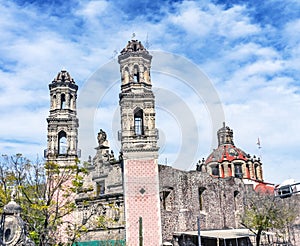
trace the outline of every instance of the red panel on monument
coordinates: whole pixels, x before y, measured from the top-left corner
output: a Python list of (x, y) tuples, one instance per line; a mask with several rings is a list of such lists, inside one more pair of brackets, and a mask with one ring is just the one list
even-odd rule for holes
[(158, 173), (158, 167), (156, 162), (153, 158), (152, 160), (126, 160), (124, 164), (124, 175), (125, 205), (126, 227), (126, 241), (128, 245), (139, 245), (139, 218), (142, 217), (142, 232), (144, 245), (151, 246), (156, 246), (161, 245), (162, 241), (161, 236), (160, 213), (159, 188)]

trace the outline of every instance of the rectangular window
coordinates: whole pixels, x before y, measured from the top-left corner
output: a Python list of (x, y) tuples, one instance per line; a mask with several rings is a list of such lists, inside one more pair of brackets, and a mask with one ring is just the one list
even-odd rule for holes
[(236, 164), (234, 165), (235, 177), (239, 178), (243, 178), (243, 175), (242, 168), (241, 164)]
[(163, 208), (168, 211), (171, 211), (172, 209), (171, 191), (163, 191), (162, 194), (162, 200)]
[(142, 135), (142, 118), (138, 117), (136, 117), (135, 120), (135, 134), (138, 135)]
[(101, 195), (105, 194), (105, 185), (104, 181), (100, 181), (102, 182), (97, 182), (96, 185), (96, 194), (97, 196), (101, 196)]

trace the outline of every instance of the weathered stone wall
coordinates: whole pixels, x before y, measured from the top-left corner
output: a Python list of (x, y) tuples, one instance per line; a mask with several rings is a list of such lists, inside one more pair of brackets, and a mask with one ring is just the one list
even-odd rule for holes
[[(209, 174), (193, 171), (188, 172), (175, 169), (171, 167), (160, 165), (159, 170), (161, 206), (162, 227), (163, 241), (171, 241), (173, 237), (174, 232), (191, 231), (197, 231), (197, 216), (200, 216), (201, 225), (201, 229), (218, 229), (239, 228), (238, 219), (243, 210), (243, 197), (246, 187), (240, 179), (232, 178), (224, 179), (212, 178)], [(199, 191), (203, 193), (199, 196)]]
[(98, 138), (99, 145), (96, 149), (96, 154), (94, 158), (89, 160), (86, 167), (88, 173), (85, 175), (82, 188), (78, 192), (75, 200), (77, 208), (75, 214), (78, 225), (82, 225), (84, 226), (81, 231), (81, 236), (79, 241), (110, 240), (125, 240), (125, 223), (124, 200), (123, 189), (122, 166), (122, 160), (116, 160), (113, 152), (109, 150), (109, 145), (106, 139), (106, 133), (102, 130), (99, 131)]
[[(240, 218), (244, 210), (244, 205), (243, 201), (247, 193), (254, 192), (252, 185), (244, 184), (242, 180), (237, 178), (216, 178), (206, 173), (194, 171), (181, 171), (168, 166), (160, 165), (159, 168), (160, 192), (161, 206), (162, 231), (163, 241), (172, 241), (175, 232), (197, 231), (197, 217), (200, 216), (201, 226), (201, 230), (241, 228), (240, 222)], [(300, 245), (300, 210), (298, 210), (298, 216), (295, 222), (283, 231), (279, 231), (269, 235), (274, 235), (271, 240), (281, 242), (289, 242), (294, 246)], [(292, 197), (286, 198), (282, 201), (288, 203), (292, 206), (299, 206), (300, 199), (300, 195), (293, 195)], [(267, 236), (263, 236), (262, 241), (266, 243), (268, 241)], [(203, 193), (200, 196), (199, 191)]]
[(89, 198), (83, 199), (77, 199), (76, 202), (77, 208), (75, 214), (76, 220), (78, 225), (82, 225), (80, 236), (80, 241), (108, 240), (124, 240), (125, 236), (125, 222), (124, 205), (123, 194), (115, 194), (114, 196), (108, 195), (104, 195), (100, 197)]
[[(201, 230), (239, 228), (243, 228), (239, 223), (241, 214), (243, 213), (243, 203), (244, 195), (251, 190), (253, 191), (252, 185), (245, 185), (241, 179), (233, 178), (216, 178), (206, 173), (195, 171), (183, 171), (167, 166), (159, 165), (159, 180), (162, 235), (163, 241), (172, 241), (174, 233), (188, 231), (197, 231), (197, 217), (200, 216), (201, 226)], [(88, 201), (104, 205), (106, 209), (105, 215), (108, 221), (115, 218), (116, 211), (120, 212), (119, 218), (118, 222), (108, 223), (106, 229), (97, 228), (92, 224), (88, 225), (89, 231), (82, 235), (81, 241), (105, 240), (110, 239), (125, 239), (125, 227), (124, 206), (123, 193), (108, 194), (95, 197), (95, 192), (81, 194), (77, 201), (78, 209), (77, 218), (82, 221), (83, 216), (88, 216), (85, 211), (91, 211), (88, 209), (79, 209)], [(285, 236), (284, 240), (289, 240), (293, 246), (300, 245), (300, 213), (296, 221), (290, 228), (289, 234)], [(294, 199), (300, 201), (300, 195), (296, 195), (292, 197), (283, 200), (288, 203)], [(103, 215), (103, 208), (100, 206), (95, 216)], [(118, 202), (118, 209), (115, 210), (113, 205)], [(145, 180), (141, 177), (140, 183), (142, 186)], [(263, 236), (262, 241), (267, 242), (267, 239)], [(146, 208), (138, 208), (142, 211)], [(203, 194), (199, 196), (199, 191)], [(146, 209), (151, 211), (151, 207)], [(277, 240), (275, 236), (273, 239)], [(200, 203), (200, 197), (202, 198)]]

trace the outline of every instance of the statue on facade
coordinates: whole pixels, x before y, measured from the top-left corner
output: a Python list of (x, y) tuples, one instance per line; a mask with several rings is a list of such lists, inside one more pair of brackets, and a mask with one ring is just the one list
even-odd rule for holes
[(100, 130), (97, 137), (99, 146), (103, 145), (103, 144), (107, 139), (106, 131), (105, 133), (101, 128)]
[(104, 149), (108, 149), (109, 147), (109, 143), (107, 139), (107, 135), (106, 132), (101, 129), (100, 130), (97, 137), (98, 142), (98, 146), (100, 146), (97, 148)]

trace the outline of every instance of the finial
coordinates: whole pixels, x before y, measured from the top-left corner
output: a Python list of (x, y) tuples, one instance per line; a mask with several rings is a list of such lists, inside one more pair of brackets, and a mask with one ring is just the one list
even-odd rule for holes
[(133, 31), (132, 36), (132, 41), (136, 36), (136, 35)]
[(226, 125), (224, 121), (223, 123), (223, 127), (227, 126)]
[(115, 49), (113, 52), (111, 59), (115, 59), (118, 53), (119, 52)]
[(145, 44), (145, 48), (148, 49), (149, 49), (150, 45), (148, 37), (148, 32), (147, 34)]

